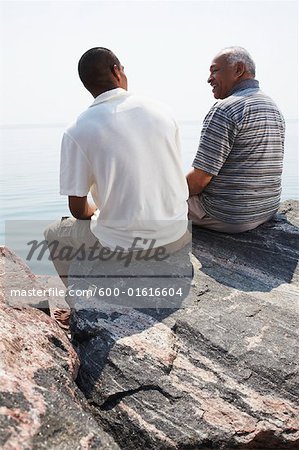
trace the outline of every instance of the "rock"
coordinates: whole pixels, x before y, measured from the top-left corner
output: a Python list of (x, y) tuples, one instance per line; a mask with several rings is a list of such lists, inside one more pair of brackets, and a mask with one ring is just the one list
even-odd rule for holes
[(298, 202), (289, 202), (282, 205), (281, 212), (270, 222), (253, 231), (236, 235), (222, 234), (193, 227), (193, 262), (195, 274), (190, 293), (182, 308), (155, 310), (151, 309), (135, 310), (102, 302), (100, 311), (96, 299), (77, 299), (77, 307), (73, 312), (71, 324), (73, 342), (81, 361), (77, 382), (87, 398), (99, 423), (111, 434), (123, 449), (171, 450), (234, 449), (299, 449), (298, 360), (298, 259), (299, 253)]
[[(42, 286), (39, 282), (37, 276), (33, 274), (27, 265), (13, 252), (8, 248), (4, 246), (0, 246), (0, 268), (2, 280), (2, 287), (4, 294), (6, 303), (12, 306), (20, 307), (27, 306), (33, 306), (42, 310), (48, 313), (49, 311), (49, 302), (48, 304), (49, 297), (46, 292), (43, 291)], [(32, 290), (40, 290), (39, 295), (27, 295)], [(19, 295), (16, 291), (20, 291)]]
[(279, 214), (283, 214), (290, 223), (298, 227), (299, 227), (299, 200), (285, 200), (281, 205), (278, 212)]
[(44, 275), (37, 275), (37, 280), (43, 287), (49, 296), (49, 305), (50, 309), (61, 308), (65, 309), (69, 307), (65, 300), (66, 288), (64, 284), (58, 276)]
[(95, 420), (85, 399), (74, 382), (78, 372), (79, 360), (66, 335), (51, 318), (38, 309), (20, 306), (13, 308), (8, 304), (12, 297), (4, 298), (3, 292), (7, 293), (12, 288), (21, 287), (25, 289), (41, 288), (35, 277), (24, 263), (6, 248), (1, 248), (1, 263), (8, 269), (5, 280), (6, 285), (0, 297), (0, 441), (0, 448), (7, 450), (51, 450), (100, 449), (115, 450), (119, 448), (115, 443), (102, 429)]
[[(24, 302), (14, 308), (10, 306), (16, 296), (11, 294), (11, 289), (41, 289), (40, 279), (34, 276), (23, 262), (7, 249), (2, 248), (0, 262), (6, 261), (5, 287), (6, 303), (2, 299), (0, 310), (1, 355), (0, 390), (0, 447), (6, 450), (44, 449), (65, 450), (81, 449), (194, 450), (297, 449), (299, 445), (298, 364), (298, 282), (299, 202), (284, 202), (275, 219), (253, 231), (237, 235), (226, 235), (193, 227), (193, 262), (195, 273), (190, 292), (180, 308), (133, 308), (105, 303), (95, 298), (74, 298), (74, 308), (71, 320), (72, 340), (78, 356), (64, 333), (52, 319), (37, 309), (23, 307)], [(47, 310), (48, 295), (32, 303)], [(87, 270), (86, 277), (77, 282), (89, 285)]]

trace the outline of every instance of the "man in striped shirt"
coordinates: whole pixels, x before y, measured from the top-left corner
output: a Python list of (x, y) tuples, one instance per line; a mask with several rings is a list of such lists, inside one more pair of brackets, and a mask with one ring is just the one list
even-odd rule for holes
[(212, 92), (217, 100), (205, 118), (203, 126), (198, 150), (193, 163), (193, 169), (187, 176), (189, 191), (189, 218), (197, 225), (221, 232), (236, 233), (250, 230), (267, 221), (276, 213), (280, 202), (285, 125), (283, 117), (275, 103), (259, 89), (259, 84), (255, 77), (255, 64), (247, 51), (240, 47), (230, 47), (222, 50), (212, 61), (208, 82), (213, 88)]

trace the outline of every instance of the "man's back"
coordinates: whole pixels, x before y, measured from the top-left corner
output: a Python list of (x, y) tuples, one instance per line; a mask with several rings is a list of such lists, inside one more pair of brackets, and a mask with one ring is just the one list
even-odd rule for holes
[[(99, 210), (92, 219), (91, 229), (100, 242), (113, 249), (117, 245), (128, 248), (132, 242), (132, 236), (139, 232), (144, 238), (156, 240), (158, 246), (180, 239), (186, 229), (187, 203), (187, 186), (181, 167), (178, 131), (174, 120), (161, 106), (144, 100), (120, 88), (105, 92), (97, 97), (91, 107), (80, 116), (75, 124), (65, 132), (62, 147), (61, 172), (61, 194), (83, 196), (90, 190)], [(73, 167), (74, 176), (70, 175), (69, 166)]]

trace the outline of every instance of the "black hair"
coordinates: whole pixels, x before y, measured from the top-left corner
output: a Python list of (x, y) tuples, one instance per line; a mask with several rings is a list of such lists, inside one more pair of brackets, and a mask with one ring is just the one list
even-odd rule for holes
[(78, 71), (80, 79), (86, 88), (90, 91), (98, 88), (105, 89), (105, 88), (110, 89), (114, 86), (113, 73), (114, 64), (120, 67), (120, 63), (118, 59), (111, 50), (103, 47), (95, 47), (85, 52), (81, 57), (78, 64)]

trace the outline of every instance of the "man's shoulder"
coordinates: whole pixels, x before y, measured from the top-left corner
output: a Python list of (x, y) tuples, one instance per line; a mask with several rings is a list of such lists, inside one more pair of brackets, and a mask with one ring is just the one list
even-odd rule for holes
[(223, 116), (232, 117), (239, 117), (239, 115), (243, 115), (246, 111), (262, 110), (266, 111), (275, 110), (281, 116), (283, 121), (283, 117), (278, 107), (274, 101), (269, 96), (259, 89), (244, 89), (246, 90), (239, 91), (231, 95), (224, 99), (217, 101), (212, 107), (210, 111), (211, 113), (215, 114), (219, 113)]
[(110, 113), (115, 115), (115, 111), (124, 112), (127, 110), (137, 109), (141, 112), (156, 114), (164, 114), (173, 117), (172, 109), (164, 103), (141, 94), (137, 94), (129, 91), (120, 98), (116, 98), (114, 101), (119, 104), (115, 110), (115, 103), (110, 110), (108, 102), (90, 105), (86, 110), (81, 113), (68, 129), (72, 130), (83, 125), (84, 127), (87, 122), (92, 122), (95, 117), (102, 116), (106, 117)]
[(210, 109), (210, 110), (207, 116), (208, 117), (213, 118), (211, 117), (217, 118), (218, 116), (230, 118), (231, 116), (236, 114), (238, 111), (243, 110), (245, 102), (246, 102), (245, 98), (232, 95), (224, 99), (220, 99), (215, 102)]
[(164, 126), (168, 125), (172, 127), (177, 123), (172, 112), (170, 107), (154, 99), (142, 95), (129, 92), (118, 101), (116, 98), (117, 106), (112, 107), (108, 106), (108, 102), (96, 104), (93, 104), (84, 111), (66, 128), (65, 133), (71, 138), (78, 141), (86, 138), (95, 130), (99, 131), (99, 124), (102, 129), (105, 129), (105, 124), (112, 123), (114, 115), (120, 113), (124, 121), (127, 116), (131, 124), (132, 117), (141, 122), (145, 119), (157, 125), (162, 124)]
[(230, 96), (224, 99), (217, 100), (212, 106), (207, 114), (205, 118), (205, 122), (215, 122), (226, 120), (232, 120), (236, 115), (238, 113), (244, 109), (244, 103), (241, 99), (233, 98), (233, 96)]
[(84, 134), (92, 125), (95, 121), (97, 122), (103, 108), (101, 104), (93, 106), (93, 103), (83, 111), (72, 121), (68, 124), (65, 130), (65, 134), (70, 137), (74, 137), (82, 133)]
[(88, 132), (89, 126), (88, 124), (91, 122), (89, 116), (89, 111), (88, 109), (83, 112), (75, 119), (66, 126), (64, 133), (64, 137), (69, 140), (69, 139), (73, 141), (77, 141)]
[(262, 98), (266, 96), (260, 91), (256, 89), (247, 89), (242, 91), (237, 92), (223, 99), (219, 100), (214, 104), (212, 108), (218, 109), (224, 111), (230, 110), (234, 108), (238, 108), (241, 105), (243, 105), (249, 101), (254, 102), (258, 98)]
[(161, 101), (158, 100), (154, 98), (150, 98), (145, 95), (132, 93), (129, 99), (130, 102), (134, 103), (139, 106), (146, 111), (154, 113), (164, 114), (166, 115), (173, 116), (173, 113), (170, 107)]
[(249, 88), (236, 92), (224, 99), (219, 101), (219, 107), (223, 109), (236, 108), (240, 105), (251, 105), (258, 104), (256, 105), (265, 104), (278, 108), (276, 104), (272, 99), (272, 98), (259, 89), (253, 88)]

